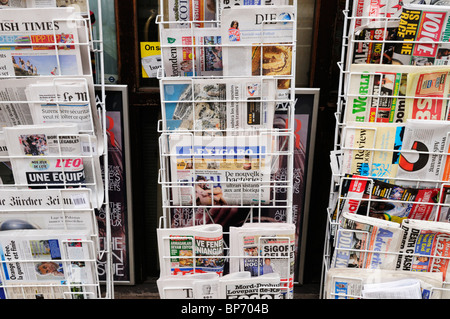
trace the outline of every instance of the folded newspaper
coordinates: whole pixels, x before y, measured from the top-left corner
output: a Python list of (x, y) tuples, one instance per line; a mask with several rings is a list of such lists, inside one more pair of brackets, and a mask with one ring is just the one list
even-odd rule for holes
[[(326, 280), (324, 287), (325, 299), (363, 299), (365, 293), (367, 298), (383, 299), (389, 291), (383, 289), (378, 295), (368, 294), (374, 292), (374, 288), (382, 286), (386, 287), (387, 285), (391, 286), (404, 280), (420, 284), (420, 293), (421, 299), (438, 299), (442, 298), (442, 294), (440, 290), (443, 286), (442, 273), (415, 272), (395, 270), (374, 269), (332, 268), (327, 271)], [(417, 296), (417, 286), (401, 291), (396, 291), (395, 299), (410, 299)], [(388, 299), (392, 299), (393, 295), (390, 295)]]
[(41, 8), (64, 7), (74, 7), (77, 12), (88, 13), (89, 11), (89, 0), (69, 0), (71, 1), (63, 0), (7, 0), (3, 0), (0, 4), (0, 8)]
[(197, 273), (193, 274), (189, 274), (176, 276), (162, 276), (157, 281), (158, 292), (161, 299), (219, 299), (219, 275), (216, 273)]
[[(163, 92), (162, 114), (168, 130), (201, 130), (204, 135), (229, 135), (252, 134), (259, 129), (272, 129), (275, 109), (276, 89), (276, 83), (274, 79), (253, 78), (240, 78), (236, 79), (195, 79), (188, 81), (161, 80)], [(218, 129), (220, 132), (210, 132)]]
[(295, 225), (284, 223), (246, 223), (241, 227), (230, 227), (230, 272), (248, 271), (252, 277), (275, 273), (279, 274), (281, 285), (281, 292), (284, 299), (293, 299), (293, 282), (295, 258)]
[(391, 269), (396, 269), (397, 256), (403, 236), (403, 231), (400, 227), (400, 224), (372, 217), (353, 214), (343, 212), (340, 222), (340, 227), (337, 234), (335, 249), (331, 264), (333, 268), (348, 268)]
[[(90, 236), (87, 232), (78, 230), (12, 230), (0, 232), (0, 237), (2, 288), (5, 298), (15, 298), (16, 290), (10, 289), (10, 285), (20, 284), (26, 286), (40, 285), (50, 283), (71, 288), (76, 287), (80, 294), (86, 299), (96, 297), (96, 260)], [(65, 298), (59, 295), (54, 298)]]
[(0, 10), (0, 26), (3, 36), (0, 41), (2, 52), (0, 56), (0, 75), (4, 77), (23, 76), (42, 76), (91, 74), (90, 60), (85, 59), (88, 55), (89, 48), (86, 41), (88, 32), (86, 22), (75, 12), (74, 8), (36, 8), (32, 10), (15, 9)]
[(157, 228), (157, 234), (161, 277), (172, 275), (184, 275), (194, 273), (216, 273), (220, 275), (223, 273), (224, 263), (224, 255), (222, 226), (217, 224), (207, 225), (193, 226), (181, 228)]
[(185, 205), (213, 206), (242, 205), (263, 205), (271, 203), (270, 178), (272, 159), (272, 139), (270, 135), (252, 136), (193, 136), (189, 134), (170, 134), (168, 141), (170, 152), (165, 152), (171, 155), (170, 166), (172, 177), (172, 193), (174, 206)]
[(92, 190), (92, 205), (96, 208), (103, 202), (104, 192), (102, 188), (103, 182), (101, 176), (100, 164), (98, 155), (92, 152), (93, 146), (96, 140), (91, 135), (79, 135), (77, 124), (59, 124), (57, 125), (28, 125), (9, 127), (4, 128), (5, 141), (12, 166), (15, 184), (22, 187), (39, 188), (63, 188), (86, 187)]
[(271, 273), (262, 275), (257, 277), (253, 277), (250, 272), (244, 271), (241, 272), (231, 273), (220, 278), (219, 293), (219, 299), (282, 299), (282, 290), (280, 284), (280, 275), (277, 273)]

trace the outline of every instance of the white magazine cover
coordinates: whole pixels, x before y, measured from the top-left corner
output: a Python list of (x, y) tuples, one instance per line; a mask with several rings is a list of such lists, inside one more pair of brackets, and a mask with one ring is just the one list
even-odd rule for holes
[[(187, 130), (204, 131), (200, 134), (211, 135), (228, 135), (253, 134), (260, 129), (272, 130), (275, 110), (276, 84), (274, 79), (259, 78), (219, 79), (208, 79), (178, 80), (162, 80), (162, 115), (165, 120), (167, 130)], [(221, 132), (210, 132), (216, 130)]]
[(87, 43), (81, 44), (80, 39), (87, 39), (87, 29), (86, 22), (81, 20), (81, 16), (76, 13), (73, 8), (36, 8), (32, 10), (18, 8), (18, 9), (0, 10), (0, 29), (2, 33), (0, 44), (2, 51), (0, 58), (1, 76), (7, 77), (20, 76), (45, 76), (68, 75), (83, 75), (86, 70), (90, 70), (90, 66), (83, 65), (82, 52), (89, 49)]
[(160, 266), (160, 277), (171, 275), (184, 275), (196, 273), (212, 273), (223, 274), (224, 262), (223, 231), (221, 225), (217, 224), (207, 225), (193, 226), (181, 228), (157, 228), (157, 235)]
[(15, 184), (25, 188), (61, 188), (88, 187), (92, 192), (92, 203), (95, 208), (102, 204), (104, 193), (102, 188), (103, 182), (101, 176), (100, 164), (98, 155), (92, 152), (92, 145), (96, 144), (96, 139), (88, 135), (79, 135), (77, 124), (60, 124), (52, 126), (44, 125), (29, 125), (9, 127), (4, 128), (4, 137), (11, 163)]
[(256, 277), (251, 276), (250, 272), (244, 271), (240, 272), (237, 272), (226, 275), (220, 278), (220, 282), (219, 299), (282, 299), (282, 290), (280, 284), (280, 275), (277, 273), (272, 273), (263, 275)]
[(257, 75), (286, 77), (293, 75), (293, 67), (295, 35), (295, 6), (237, 6), (222, 11), (221, 31), (223, 47), (224, 76), (253, 76)]
[(292, 299), (293, 295), (293, 286), (294, 268), (295, 260), (294, 256), (295, 250), (295, 225), (284, 223), (247, 223), (240, 227), (230, 227), (230, 272), (248, 271), (252, 277), (276, 273), (280, 276), (281, 288), (281, 292), (284, 299)]
[(223, 75), (222, 51), (222, 45), (220, 32), (220, 28), (201, 28), (177, 29), (161, 28), (161, 51), (163, 67), (167, 77), (191, 76), (219, 76)]
[(170, 134), (168, 140), (171, 156), (170, 165), (173, 205), (177, 206), (182, 205), (219, 206), (238, 205), (271, 204), (271, 182), (270, 178), (272, 159), (272, 135), (250, 136), (193, 136), (189, 134)]
[(158, 291), (161, 299), (219, 299), (219, 275), (216, 273), (197, 273), (195, 274), (188, 274), (180, 276), (165, 276), (158, 278), (157, 283)]
[(90, 236), (86, 231), (50, 230), (13, 230), (0, 232), (0, 247), (1, 269), (3, 289), (6, 289), (6, 298), (8, 298), (8, 283), (29, 285), (34, 283), (39, 284), (50, 282), (59, 285), (77, 285), (84, 293), (85, 298), (90, 298), (95, 294), (96, 274), (96, 259)]

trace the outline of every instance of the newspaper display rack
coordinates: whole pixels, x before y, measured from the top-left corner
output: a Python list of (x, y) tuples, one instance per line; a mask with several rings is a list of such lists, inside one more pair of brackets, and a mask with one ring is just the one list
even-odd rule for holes
[[(213, 2), (192, 0), (185, 2), (166, 0), (160, 3), (160, 13), (157, 18), (160, 34), (162, 68), (158, 71), (161, 96), (162, 118), (158, 124), (160, 152), (160, 169), (158, 182), (161, 186), (163, 215), (158, 230), (158, 239), (161, 274), (158, 283), (160, 298), (292, 298), (295, 245), (295, 232), (292, 213), (293, 168), (295, 84), (296, 4), (287, 1), (245, 2), (236, 1), (234, 6), (221, 1)], [(280, 167), (286, 168), (281, 174)]]
[[(2, 30), (0, 45), (1, 72), (0, 123), (0, 230), (0, 299), (88, 299), (113, 298), (113, 283), (111, 277), (110, 229), (107, 180), (103, 181), (102, 174), (107, 175), (108, 166), (105, 122), (105, 89), (103, 79), (103, 53), (101, 1), (99, 1), (96, 23), (98, 34), (94, 36), (88, 1), (78, 1), (75, 5), (59, 7), (58, 1), (37, 1), (10, 1), (0, 5), (0, 23)], [(100, 76), (102, 92), (100, 101), (96, 101), (92, 68), (93, 56)], [(101, 209), (105, 209), (106, 229), (99, 229), (97, 213)], [(99, 262), (105, 263), (106, 282), (99, 282)]]
[(330, 155), (332, 176), (325, 239), (321, 297), (335, 299), (393, 298), (416, 299), (430, 299), (449, 298), (450, 287), (447, 272), (450, 256), (448, 248), (449, 228), (448, 174), (449, 132), (448, 77), (450, 73), (448, 38), (450, 8), (439, 1), (422, 1), (418, 4), (413, 1), (349, 1), (345, 2), (339, 86), (336, 116), (335, 146)]

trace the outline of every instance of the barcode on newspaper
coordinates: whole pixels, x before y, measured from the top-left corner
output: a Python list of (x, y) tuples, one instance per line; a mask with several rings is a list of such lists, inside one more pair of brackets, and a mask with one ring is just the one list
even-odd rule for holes
[(73, 205), (77, 208), (89, 208), (89, 201), (86, 195), (84, 194), (75, 194), (77, 195), (72, 195), (71, 198)]
[(94, 143), (83, 142), (81, 143), (82, 151), (83, 155), (92, 155), (96, 154), (96, 151)]

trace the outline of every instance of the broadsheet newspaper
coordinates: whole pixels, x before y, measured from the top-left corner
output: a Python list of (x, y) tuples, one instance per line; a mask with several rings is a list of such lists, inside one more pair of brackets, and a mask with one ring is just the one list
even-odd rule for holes
[(250, 272), (246, 271), (231, 273), (220, 278), (220, 286), (219, 295), (220, 299), (282, 299), (282, 290), (280, 286), (280, 274), (274, 273), (265, 274), (257, 277), (252, 276)]
[[(77, 297), (86, 299), (95, 297), (95, 256), (93, 252), (93, 246), (90, 240), (90, 236), (86, 231), (44, 230), (13, 230), (0, 232), (1, 271), (4, 297), (8, 299), (21, 298), (20, 290), (9, 289), (10, 284), (32, 285), (39, 285), (45, 284), (63, 286), (67, 285), (70, 290), (68, 294), (52, 296), (55, 298), (70, 298), (73, 287), (77, 293)], [(32, 289), (39, 290), (33, 286)]]
[[(96, 208), (102, 203), (104, 194), (102, 188), (101, 170), (98, 156), (92, 152), (92, 146), (96, 141), (89, 136), (78, 134), (78, 128), (76, 124), (59, 124), (54, 126), (44, 125), (15, 126), (4, 128), (5, 143), (10, 157), (15, 184), (22, 187), (39, 188), (63, 188), (86, 187), (92, 190), (92, 203)], [(83, 151), (86, 146), (89, 151)]]
[[(186, 81), (166, 81), (162, 80), (163, 93), (162, 114), (168, 130), (202, 130), (204, 135), (231, 135), (252, 134), (251, 130), (262, 129), (271, 129), (273, 125), (275, 106), (276, 83), (274, 79), (252, 78), (241, 78), (237, 79), (202, 79)], [(218, 130), (221, 132), (211, 132), (211, 130)]]
[(271, 199), (270, 179), (272, 156), (272, 139), (270, 135), (252, 136), (193, 136), (189, 134), (171, 134), (168, 141), (170, 148), (171, 160), (172, 187), (173, 205), (203, 205), (207, 206), (269, 204)]
[(91, 74), (85, 72), (91, 68), (83, 65), (81, 51), (88, 51), (87, 44), (81, 44), (80, 39), (86, 39), (87, 28), (84, 22), (80, 21), (73, 8), (36, 8), (32, 11), (21, 9), (0, 10), (0, 29), (2, 33), (0, 40), (0, 75), (4, 77), (17, 76), (35, 76), (74, 75)]
[[(375, 269), (332, 268), (327, 271), (326, 282), (324, 287), (326, 299), (409, 299), (413, 298), (428, 299), (440, 299), (443, 295), (440, 290), (443, 286), (443, 282), (442, 273), (415, 272), (395, 270)], [(376, 288), (381, 286), (381, 291)]]
[(169, 228), (165, 229), (161, 228), (157, 229), (158, 246), (160, 263), (160, 271), (161, 277), (172, 275), (184, 275), (194, 273), (216, 273), (220, 275), (223, 273), (224, 263), (224, 254), (222, 226), (217, 223), (212, 225), (204, 225), (181, 228)]
[(293, 282), (295, 258), (295, 225), (283, 223), (247, 223), (240, 227), (230, 227), (230, 254), (232, 257), (230, 260), (230, 272), (248, 271), (252, 277), (275, 273), (279, 274), (281, 283), (281, 290), (282, 298), (288, 299), (292, 299), (293, 295)]
[(220, 76), (223, 74), (222, 51), (222, 44), (219, 28), (203, 28), (181, 29), (175, 29), (163, 28), (161, 31), (161, 48), (163, 68), (167, 77), (191, 76), (195, 75), (200, 76)]
[(63, 0), (9, 0), (0, 2), (0, 9), (3, 8), (40, 8), (63, 7), (74, 7), (77, 12), (85, 13), (89, 13), (89, 0), (69, 0), (71, 1)]
[(188, 274), (181, 276), (172, 276), (172, 275), (160, 277), (157, 281), (158, 292), (161, 299), (219, 299), (219, 274), (215, 273), (197, 273), (193, 274)]
[(355, 268), (384, 269), (396, 269), (397, 254), (401, 243), (403, 233), (400, 224), (372, 217), (343, 212), (340, 223), (340, 227), (338, 231), (333, 259), (331, 265), (335, 268), (344, 268), (348, 267)]

